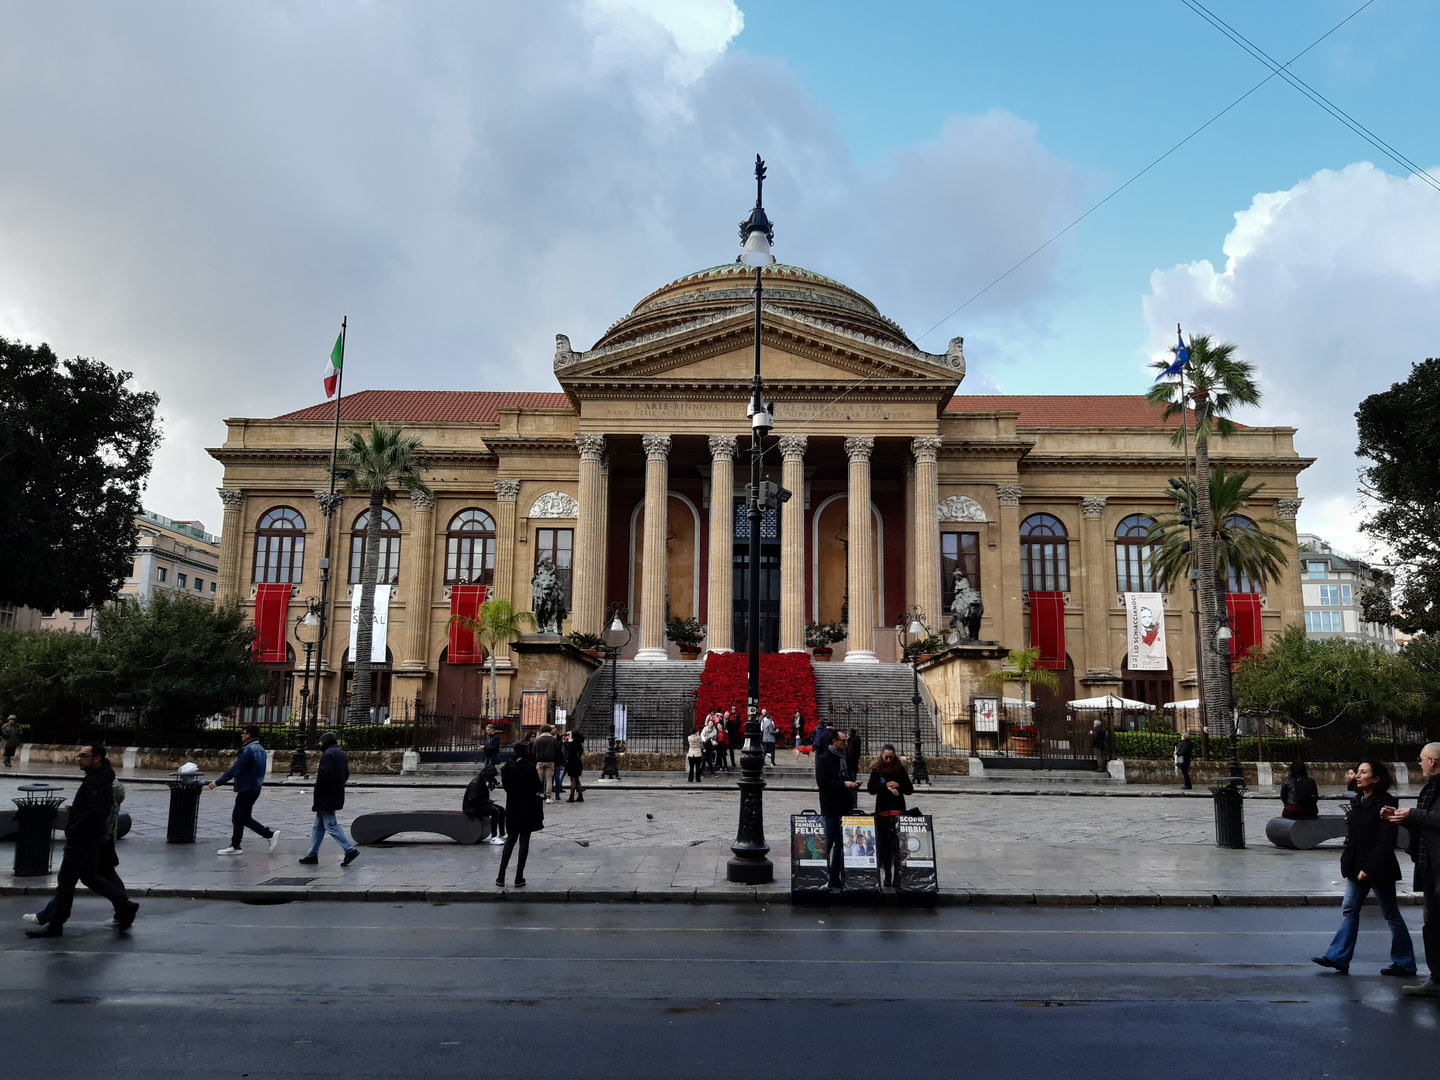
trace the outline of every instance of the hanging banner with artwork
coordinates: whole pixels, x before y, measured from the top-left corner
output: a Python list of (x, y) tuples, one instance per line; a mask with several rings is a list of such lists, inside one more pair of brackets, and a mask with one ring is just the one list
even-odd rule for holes
[[(386, 659), (389, 602), (393, 586), (389, 585), (375, 585), (374, 590), (374, 607), (372, 624), (371, 663), (384, 663)], [(353, 588), (350, 624), (349, 655), (353, 660), (356, 655), (361, 597), (361, 585)]]
[(1131, 671), (1167, 670), (1168, 666), (1165, 635), (1163, 597), (1159, 592), (1127, 592), (1123, 594), (1127, 620), (1127, 668)]
[[(477, 664), (482, 662), (481, 650), (470, 629), (456, 622), (450, 622), (446, 661), (451, 664)], [(451, 616), (461, 615), (473, 620), (479, 620), (480, 609), (486, 598), (487, 587), (480, 585), (456, 585), (451, 588)]]

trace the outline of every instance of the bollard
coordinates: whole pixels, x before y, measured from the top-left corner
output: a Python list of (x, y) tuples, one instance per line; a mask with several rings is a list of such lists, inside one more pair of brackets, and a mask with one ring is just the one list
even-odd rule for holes
[(59, 786), (43, 784), (21, 785), (19, 790), (25, 794), (13, 800), (17, 807), (16, 819), (17, 829), (13, 872), (15, 876), (45, 876), (51, 872), (53, 828), (62, 801), (56, 793), (62, 790)]
[(1245, 847), (1243, 808), (1243, 796), (1241, 788), (1235, 783), (1211, 787), (1214, 803), (1217, 846), (1239, 849)]
[(194, 844), (196, 840), (200, 796), (204, 785), (198, 772), (182, 774), (177, 772), (174, 779), (167, 782), (170, 789), (170, 797), (167, 824), (166, 842), (173, 844)]

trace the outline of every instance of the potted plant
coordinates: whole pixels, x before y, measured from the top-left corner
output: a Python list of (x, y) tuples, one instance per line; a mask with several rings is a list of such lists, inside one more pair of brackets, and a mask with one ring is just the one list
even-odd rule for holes
[(595, 656), (601, 656), (605, 648), (604, 639), (598, 635), (572, 631), (567, 636), (568, 640), (579, 649)]
[(1037, 666), (1041, 655), (1040, 648), (1010, 650), (1005, 666), (985, 677), (981, 682), (985, 687), (1002, 690), (1007, 683), (1017, 683), (1021, 689), (1021, 714), (1024, 719), (1021, 724), (1011, 729), (1010, 738), (1012, 747), (1022, 756), (1032, 756), (1035, 752), (1039, 733), (1029, 721), (1029, 704), (1028, 691), (1033, 684), (1057, 693), (1061, 690), (1060, 680), (1051, 670)]
[(669, 640), (675, 643), (686, 660), (693, 660), (698, 658), (706, 631), (695, 617), (685, 619), (674, 617), (666, 621), (666, 635)]
[(846, 627), (839, 623), (830, 623), (810, 622), (806, 627), (806, 647), (812, 650), (812, 655), (817, 662), (829, 662), (834, 651), (829, 646), (846, 638), (847, 634)]
[(1027, 723), (1015, 726), (1010, 731), (1010, 743), (1020, 756), (1030, 756), (1034, 755), (1038, 737), (1038, 730), (1032, 725)]

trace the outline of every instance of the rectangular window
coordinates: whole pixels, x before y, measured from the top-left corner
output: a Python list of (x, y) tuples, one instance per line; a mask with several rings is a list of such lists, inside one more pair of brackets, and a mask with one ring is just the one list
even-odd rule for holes
[(1320, 611), (1306, 612), (1306, 626), (1307, 632), (1329, 633), (1343, 631), (1342, 612)]
[(87, 610), (79, 610), (70, 612), (72, 618), (77, 619), (84, 619), (87, 614)]
[(197, 576), (194, 580), (194, 590), (198, 592), (203, 592), (203, 580)]
[(957, 570), (961, 573), (973, 589), (980, 591), (979, 532), (941, 532), (941, 580), (943, 603), (942, 615), (948, 616), (954, 596)]
[(167, 580), (167, 569), (163, 567), (156, 567), (156, 580), (163, 583)]
[(1322, 561), (1307, 561), (1306, 565), (1307, 571), (1307, 577), (1313, 579), (1323, 579), (1327, 577), (1326, 563)]
[(1348, 585), (1341, 585), (1340, 590), (1341, 596), (1340, 603), (1346, 606), (1352, 605), (1353, 601), (1353, 597), (1352, 586)]
[(209, 591), (211, 595), (215, 595), (216, 591), (216, 582), (212, 579), (209, 585)]
[(571, 604), (572, 564), (573, 540), (574, 530), (569, 528), (561, 529), (542, 528), (537, 530), (536, 553), (535, 565), (537, 570), (542, 559), (547, 559), (555, 569), (563, 589), (567, 610)]
[(184, 589), (187, 584), (187, 576), (182, 573), (177, 575), (176, 582), (178, 588)]
[(1321, 585), (1319, 588), (1319, 601), (1321, 605), (1333, 606), (1340, 604), (1340, 587), (1335, 585)]

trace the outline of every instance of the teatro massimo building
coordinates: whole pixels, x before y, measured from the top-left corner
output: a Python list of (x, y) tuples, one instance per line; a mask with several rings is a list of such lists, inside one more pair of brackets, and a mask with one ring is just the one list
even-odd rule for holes
[[(777, 263), (764, 269), (762, 349), (765, 386), (776, 407), (764, 472), (794, 497), (763, 524), (761, 642), (766, 651), (805, 651), (807, 623), (845, 623), (849, 636), (835, 645), (832, 662), (859, 665), (897, 661), (897, 619), (916, 604), (935, 628), (945, 625), (957, 568), (984, 597), (981, 638), (1012, 648), (1041, 643), (1071, 698), (1117, 693), (1157, 703), (1195, 696), (1195, 644), (1189, 595), (1164, 601), (1169, 670), (1127, 671), (1123, 593), (1154, 590), (1144, 560), (1148, 517), (1170, 509), (1166, 481), (1185, 472), (1172, 432), (1142, 396), (964, 395), (966, 362), (959, 337), (941, 353), (924, 352), (860, 293), (817, 272)], [(434, 497), (405, 497), (384, 511), (381, 581), (390, 584), (377, 693), (392, 702), (475, 700), (484, 692), (477, 657), (451, 658), (447, 626), (457, 584), (476, 584), (529, 609), (531, 577), (542, 558), (558, 566), (572, 611), (564, 630), (599, 634), (616, 606), (632, 634), (624, 656), (663, 665), (680, 655), (664, 634), (666, 617), (695, 617), (706, 628), (705, 649), (744, 651), (748, 521), (742, 512), (750, 432), (746, 412), (754, 349), (753, 269), (730, 263), (690, 273), (648, 294), (587, 349), (557, 334), (553, 392), (365, 390), (343, 398), (342, 427), (392, 421), (423, 440)], [(224, 445), (209, 452), (224, 465), (220, 594), (250, 606), (269, 589), (275, 671), (300, 678), (295, 622), (318, 594), (326, 524), (323, 509), (334, 405), (323, 403), (275, 418), (230, 418)], [(1309, 463), (1293, 450), (1291, 427), (1245, 426), (1213, 447), (1215, 461), (1265, 483), (1247, 513), (1276, 521), (1294, 553), (1298, 474)], [(321, 698), (340, 695), (366, 505), (352, 496), (334, 513), (329, 637), (321, 663)], [(1267, 638), (1303, 617), (1297, 573), (1258, 596), (1260, 630)], [(498, 650), (502, 692), (513, 701), (527, 681), (520, 649)], [(1032, 626), (1032, 593), (1050, 597), (1051, 622)]]

